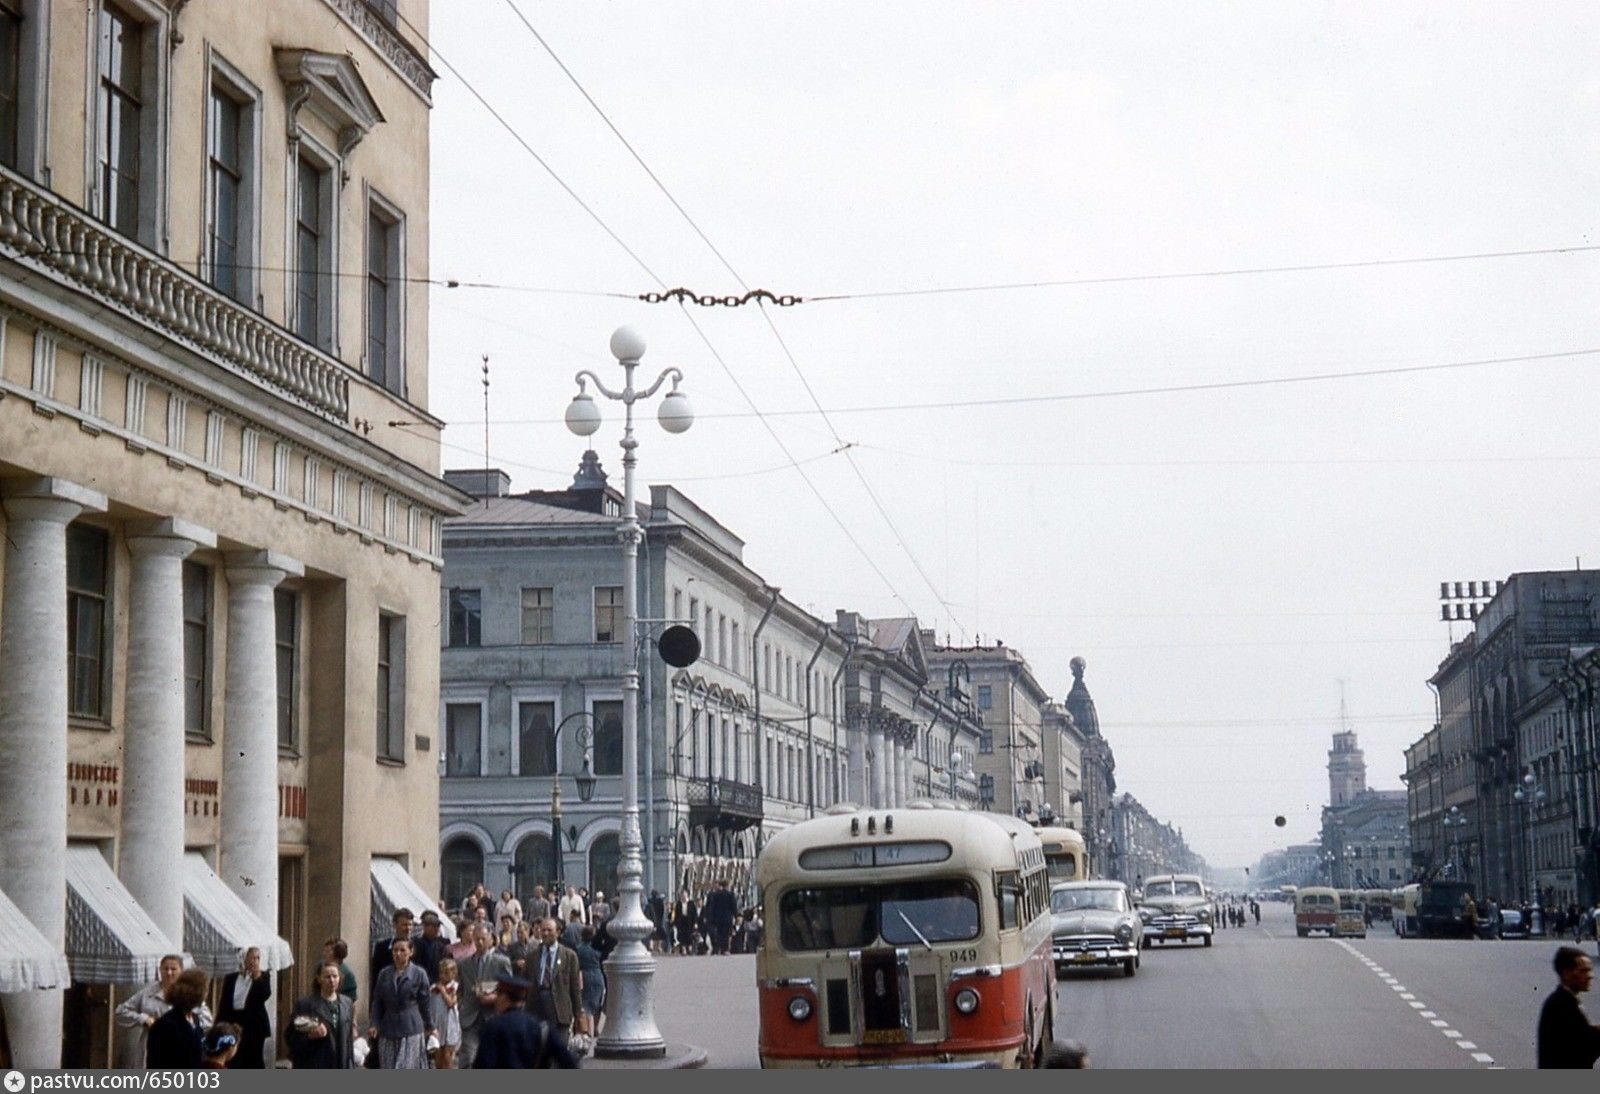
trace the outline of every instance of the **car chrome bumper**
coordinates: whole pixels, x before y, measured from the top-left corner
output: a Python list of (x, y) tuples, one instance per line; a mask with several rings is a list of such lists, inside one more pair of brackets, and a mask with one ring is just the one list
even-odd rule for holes
[(1131, 941), (1125, 945), (1107, 946), (1103, 944), (1084, 949), (1072, 944), (1053, 946), (1053, 960), (1058, 969), (1076, 966), (1089, 967), (1100, 965), (1116, 965), (1137, 957), (1138, 951)]
[[(1158, 939), (1201, 938), (1213, 936), (1214, 928), (1207, 924), (1192, 924), (1173, 927), (1145, 925), (1142, 936), (1146, 939)], [(1171, 933), (1180, 930), (1184, 932), (1181, 936), (1175, 933)]]

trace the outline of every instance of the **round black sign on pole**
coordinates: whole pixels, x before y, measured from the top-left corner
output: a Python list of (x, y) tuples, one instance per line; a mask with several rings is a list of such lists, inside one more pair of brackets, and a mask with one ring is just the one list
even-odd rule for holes
[(684, 668), (694, 664), (699, 658), (701, 651), (701, 643), (694, 631), (687, 626), (675, 625), (666, 629), (658, 640), (657, 647), (661, 660), (674, 667)]

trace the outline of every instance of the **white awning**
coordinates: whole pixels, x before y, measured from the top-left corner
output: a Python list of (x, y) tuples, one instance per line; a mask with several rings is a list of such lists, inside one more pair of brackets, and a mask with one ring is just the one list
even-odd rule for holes
[(23, 914), (4, 893), (0, 891), (0, 992), (7, 993), (66, 986), (72, 980), (67, 959)]
[(217, 876), (199, 852), (186, 852), (184, 864), (184, 943), (198, 966), (218, 976), (240, 970), (243, 951), (252, 946), (260, 947), (262, 968), (270, 971), (293, 966), (293, 956), (289, 945), (255, 915)]
[(66, 851), (67, 907), (66, 949), (75, 983), (142, 984), (158, 979), (160, 958), (178, 952), (179, 947), (160, 930), (120, 882), (98, 849), (88, 844), (69, 844)]
[(457, 939), (451, 919), (427, 896), (419, 883), (411, 876), (398, 859), (375, 856), (371, 862), (371, 937), (375, 940), (388, 937), (392, 931), (393, 912), (400, 907), (410, 908), (419, 921), (423, 911), (432, 910), (440, 915), (442, 936), (453, 942)]

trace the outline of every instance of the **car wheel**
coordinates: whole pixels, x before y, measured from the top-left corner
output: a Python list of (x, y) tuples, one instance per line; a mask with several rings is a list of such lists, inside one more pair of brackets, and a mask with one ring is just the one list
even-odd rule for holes
[(1123, 962), (1124, 977), (1134, 977), (1137, 967), (1136, 961), (1132, 958), (1128, 958)]

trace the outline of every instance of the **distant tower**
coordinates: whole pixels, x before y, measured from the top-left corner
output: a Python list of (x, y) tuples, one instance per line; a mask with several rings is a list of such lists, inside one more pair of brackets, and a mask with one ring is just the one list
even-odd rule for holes
[(1329, 804), (1334, 808), (1350, 804), (1366, 791), (1366, 771), (1363, 754), (1358, 746), (1355, 732), (1350, 728), (1344, 693), (1344, 681), (1340, 680), (1341, 730), (1333, 736), (1333, 746), (1328, 755), (1329, 791)]

